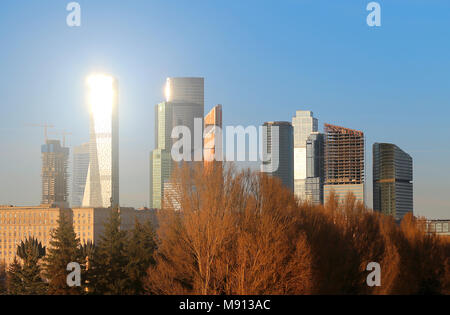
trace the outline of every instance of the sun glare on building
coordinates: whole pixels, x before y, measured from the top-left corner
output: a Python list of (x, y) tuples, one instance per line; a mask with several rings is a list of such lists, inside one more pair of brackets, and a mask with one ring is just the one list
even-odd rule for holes
[(88, 102), (90, 110), (90, 124), (89, 165), (85, 190), (83, 197), (82, 205), (86, 207), (106, 207), (118, 205), (118, 194), (119, 190), (118, 179), (118, 85), (117, 81), (114, 77), (103, 74), (94, 74), (87, 77), (88, 95)]
[(166, 82), (165, 89), (165, 93), (166, 101), (169, 102), (171, 101), (171, 85), (170, 78), (168, 78)]
[(113, 77), (101, 74), (95, 74), (87, 77), (87, 84), (89, 88), (88, 100), (91, 112), (94, 116), (98, 118), (103, 117), (110, 117), (112, 112), (113, 108), (114, 101), (116, 94), (114, 87), (114, 79)]

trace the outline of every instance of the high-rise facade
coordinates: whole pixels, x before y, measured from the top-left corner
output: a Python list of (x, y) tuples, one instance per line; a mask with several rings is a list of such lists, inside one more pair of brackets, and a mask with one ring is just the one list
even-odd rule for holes
[(373, 146), (373, 206), (374, 210), (379, 211), (386, 215), (390, 215), (399, 221), (409, 212), (413, 212), (413, 162), (411, 156), (402, 150), (396, 145), (388, 143), (375, 143)]
[(290, 122), (280, 122), (265, 122), (263, 125), (263, 133), (262, 137), (263, 153), (262, 171), (272, 176), (278, 177), (288, 190), (294, 191), (294, 151), (293, 128)]
[(166, 81), (165, 91), (166, 101), (174, 103), (185, 103), (198, 104), (204, 106), (204, 78), (198, 77), (169, 77)]
[[(164, 191), (165, 185), (170, 179), (174, 164), (171, 153), (172, 147), (175, 140), (171, 137), (173, 129), (178, 126), (183, 126), (189, 129), (191, 137), (190, 141), (191, 147), (190, 155), (193, 159), (199, 152), (201, 157), (203, 153), (203, 127), (204, 105), (204, 78), (168, 78), (165, 86), (166, 101), (155, 106), (155, 142), (156, 148), (150, 153), (150, 207), (160, 209), (163, 203)], [(199, 132), (201, 140), (199, 144), (195, 132)], [(196, 127), (196, 120), (200, 121)], [(183, 148), (184, 151), (190, 148)]]
[(119, 206), (119, 172), (118, 111), (118, 84), (115, 78), (105, 75), (94, 75), (89, 77), (87, 82), (89, 91), (88, 96), (90, 111), (90, 120), (89, 165), (84, 195), (82, 203), (83, 207), (103, 207), (105, 208)]
[(41, 146), (42, 162), (42, 204), (55, 204), (63, 207), (68, 206), (68, 174), (67, 170), (68, 166), (69, 148), (62, 147), (59, 140), (46, 140), (45, 144)]
[(311, 133), (318, 131), (318, 120), (313, 117), (313, 111), (306, 111), (300, 110), (296, 112), (296, 116), (292, 118), (292, 122), (294, 137), (294, 192), (297, 197), (302, 200), (306, 199), (306, 183), (307, 173), (306, 175), (307, 155), (306, 150), (307, 140)]
[(333, 125), (324, 124), (325, 138), (325, 165), (324, 163), (325, 171), (324, 199), (326, 203), (332, 190), (340, 200), (344, 199), (348, 193), (353, 193), (357, 200), (363, 203), (365, 202), (365, 193), (364, 189), (365, 173), (365, 141), (363, 132)]
[(204, 122), (204, 165), (207, 166), (214, 162), (216, 158), (217, 162), (221, 163), (222, 159), (222, 106), (219, 104), (212, 109), (205, 117)]
[(73, 159), (72, 180), (72, 184), (71, 207), (81, 207), (83, 199), (89, 165), (89, 143), (85, 143), (80, 145), (73, 148)]
[(319, 204), (323, 204), (324, 198), (324, 193), (323, 189), (324, 181), (324, 134), (318, 132), (314, 132), (310, 134), (306, 143), (306, 199), (310, 201), (315, 205)]

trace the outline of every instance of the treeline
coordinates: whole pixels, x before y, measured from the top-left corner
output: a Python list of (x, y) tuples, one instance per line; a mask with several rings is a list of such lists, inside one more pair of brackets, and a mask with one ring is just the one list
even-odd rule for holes
[[(291, 192), (285, 189), (278, 180), (259, 173), (244, 171), (239, 172), (232, 168), (224, 170), (217, 164), (205, 169), (193, 166), (175, 169), (173, 191), (165, 197), (163, 209), (158, 213), (158, 227), (155, 233), (151, 223), (137, 225), (130, 231), (120, 231), (120, 213), (112, 211), (103, 236), (97, 244), (80, 244), (70, 220), (61, 219), (53, 235), (52, 246), (47, 251), (35, 240), (27, 240), (17, 248), (18, 259), (3, 274), (0, 267), (0, 290), (10, 294), (274, 294), (450, 294), (450, 239), (424, 233), (424, 221), (408, 214), (399, 226), (389, 217), (371, 211), (349, 194), (345, 200), (339, 201), (332, 195), (323, 207), (305, 203), (299, 204)], [(82, 269), (82, 286), (69, 288), (66, 282), (68, 262), (80, 262)], [(381, 286), (369, 287), (366, 282), (369, 272), (365, 269), (371, 261), (381, 265)]]
[[(238, 172), (232, 168), (222, 172), (220, 164), (205, 170), (198, 168), (184, 168), (176, 170), (174, 177), (177, 181), (177, 192), (169, 195), (165, 202), (165, 209), (160, 214), (158, 231), (159, 245), (155, 255), (155, 265), (151, 266), (148, 273), (147, 291), (154, 294), (395, 294), (449, 294), (450, 272), (450, 243), (448, 239), (425, 233), (423, 221), (409, 215), (405, 217), (399, 227), (392, 218), (368, 210), (351, 195), (341, 202), (331, 195), (325, 206), (313, 206), (307, 203), (299, 204), (291, 192), (283, 188), (279, 181), (260, 173)], [(369, 287), (366, 282), (369, 273), (366, 269), (369, 262), (378, 262), (381, 267), (381, 286)]]

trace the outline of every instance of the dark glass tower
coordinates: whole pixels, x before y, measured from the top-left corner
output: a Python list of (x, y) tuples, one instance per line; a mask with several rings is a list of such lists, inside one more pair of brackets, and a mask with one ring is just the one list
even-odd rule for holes
[(374, 210), (382, 212), (384, 214), (393, 216), (398, 222), (409, 212), (413, 212), (413, 164), (411, 156), (404, 152), (397, 145), (386, 143), (375, 143), (373, 147), (373, 202)]
[(324, 198), (324, 193), (323, 189), (324, 181), (324, 134), (313, 132), (308, 138), (306, 144), (306, 199), (311, 201), (314, 204), (323, 204)]
[(267, 122), (263, 124), (263, 158), (262, 171), (272, 176), (277, 176), (289, 190), (294, 191), (294, 151), (293, 128), (290, 122)]

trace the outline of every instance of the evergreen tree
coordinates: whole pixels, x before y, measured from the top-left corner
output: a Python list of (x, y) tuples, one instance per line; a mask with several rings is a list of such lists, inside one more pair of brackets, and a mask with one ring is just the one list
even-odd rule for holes
[(17, 258), (16, 259), (15, 257), (13, 262), (9, 267), (7, 273), (7, 282), (6, 280), (7, 288), (7, 293), (11, 295), (21, 295), (26, 294), (22, 279), (22, 267)]
[(134, 228), (131, 233), (130, 239), (128, 243), (127, 250), (128, 263), (126, 267), (126, 271), (130, 281), (129, 286), (127, 293), (136, 295), (144, 293), (144, 282), (146, 278), (148, 268), (152, 265), (154, 265), (154, 259), (153, 255), (156, 248), (156, 236), (152, 224), (150, 220), (141, 225), (136, 219)]
[(45, 255), (45, 248), (36, 238), (28, 238), (19, 245), (17, 249), (17, 256), (21, 258), (23, 262), (22, 266), (16, 259), (9, 269), (8, 274), (8, 291), (12, 294), (40, 295), (46, 293), (47, 289), (47, 285), (42, 279), (40, 261)]
[(68, 264), (72, 262), (79, 263), (82, 267), (85, 263), (85, 258), (82, 254), (80, 242), (74, 230), (72, 221), (67, 216), (63, 215), (59, 218), (57, 229), (53, 231), (51, 235), (52, 239), (50, 243), (50, 247), (44, 264), (45, 271), (44, 275), (48, 281), (48, 293), (56, 295), (74, 295), (82, 293), (82, 287), (69, 287), (67, 284), (67, 276), (68, 272), (66, 269)]
[(3, 295), (7, 293), (6, 280), (6, 267), (4, 263), (0, 263), (0, 295)]
[(93, 294), (110, 294), (115, 295), (126, 294), (129, 283), (128, 276), (126, 272), (126, 268), (128, 261), (126, 254), (126, 250), (127, 236), (126, 232), (120, 229), (121, 222), (120, 215), (120, 210), (117, 208), (113, 208), (109, 218), (104, 227), (104, 232), (97, 246), (90, 262), (90, 266), (88, 272), (89, 292)]

